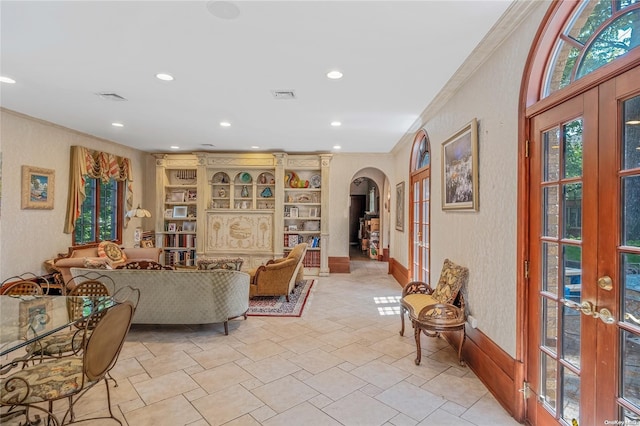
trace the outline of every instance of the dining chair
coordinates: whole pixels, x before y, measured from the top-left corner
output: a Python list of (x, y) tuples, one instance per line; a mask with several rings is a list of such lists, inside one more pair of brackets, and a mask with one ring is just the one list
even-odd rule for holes
[[(45, 276), (40, 276), (31, 272), (27, 272), (22, 274), (10, 277), (3, 280), (0, 284), (0, 294), (5, 295), (11, 288), (14, 295), (29, 295), (34, 294), (27, 290), (13, 289), (14, 285), (27, 281), (37, 284), (40, 288), (42, 292), (35, 294), (49, 294), (51, 288), (55, 283), (50, 280), (53, 278), (48, 278)], [(31, 287), (29, 284), (27, 287)], [(24, 290), (24, 293), (20, 292)]]
[(37, 283), (33, 281), (29, 280), (20, 279), (9, 283), (2, 291), (2, 295), (19, 296), (28, 295), (32, 295), (36, 296), (40, 295), (44, 295), (42, 287)]
[[(58, 425), (65, 424), (68, 416), (70, 422), (75, 422), (74, 407), (86, 392), (101, 381), (105, 382), (107, 402), (109, 415), (82, 420), (106, 419), (110, 418), (122, 425), (121, 421), (113, 415), (108, 377), (108, 373), (115, 365), (130, 327), (135, 308), (130, 300), (109, 308), (88, 337), (83, 339), (84, 345), (82, 356), (75, 356), (59, 358), (29, 366), (7, 377), (0, 378), (0, 405), (38, 410), (45, 413), (50, 421)], [(53, 401), (67, 398), (70, 404), (61, 421), (53, 414)], [(48, 402), (48, 410), (42, 407), (42, 402)]]
[[(110, 277), (101, 276), (100, 279), (89, 279), (80, 283), (68, 293), (67, 308), (69, 320), (77, 320), (71, 329), (48, 336), (41, 339), (28, 348), (33, 358), (42, 360), (47, 357), (58, 357), (78, 355), (83, 347), (83, 338), (87, 338), (105, 313), (101, 312), (88, 316), (84, 302), (93, 298), (97, 300), (111, 296), (112, 292), (102, 280), (110, 280), (111, 288), (115, 287)], [(88, 319), (83, 320), (84, 316)], [(82, 295), (83, 299), (79, 299)]]

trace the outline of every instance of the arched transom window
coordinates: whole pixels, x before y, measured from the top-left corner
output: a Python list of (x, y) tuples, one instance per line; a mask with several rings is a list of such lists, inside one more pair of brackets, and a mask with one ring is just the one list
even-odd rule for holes
[(618, 58), (640, 45), (640, 2), (636, 0), (601, 0), (597, 1), (585, 1), (575, 10), (572, 17), (568, 20), (556, 41), (552, 54), (546, 68), (545, 79), (542, 89), (542, 98), (546, 97)]

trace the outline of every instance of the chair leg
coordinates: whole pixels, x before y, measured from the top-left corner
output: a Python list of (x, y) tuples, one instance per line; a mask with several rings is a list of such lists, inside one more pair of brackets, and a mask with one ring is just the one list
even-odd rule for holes
[(122, 422), (117, 418), (113, 415), (111, 404), (110, 391), (108, 383), (108, 380), (105, 376), (105, 380), (104, 378), (107, 393), (108, 409), (111, 418), (112, 418), (117, 421), (122, 426)]
[(401, 337), (402, 335), (403, 337), (405, 326), (405, 322), (404, 317), (406, 310), (405, 311), (404, 307), (400, 306), (400, 311), (401, 325), (401, 329), (399, 333)]
[(420, 327), (415, 324), (414, 325), (414, 333), (416, 344), (416, 356), (415, 363), (416, 365), (420, 365), (421, 359), (421, 350), (420, 337), (421, 331)]
[(461, 355), (463, 344), (466, 338), (466, 333), (464, 329), (464, 327), (461, 331), (462, 337), (461, 335), (458, 351), (458, 357), (459, 363), (461, 366), (465, 366), (465, 362), (462, 359)]
[(228, 329), (228, 321), (224, 321), (224, 325), (225, 335), (228, 335), (229, 334)]

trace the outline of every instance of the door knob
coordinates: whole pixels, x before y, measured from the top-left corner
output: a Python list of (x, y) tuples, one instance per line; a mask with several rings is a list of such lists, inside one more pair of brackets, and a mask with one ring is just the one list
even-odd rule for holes
[(591, 302), (585, 301), (579, 304), (573, 301), (565, 299), (561, 299), (561, 303), (562, 303), (569, 308), (583, 313), (584, 315), (589, 316), (599, 319), (606, 324), (613, 324), (615, 320), (610, 310), (603, 308), (598, 311), (597, 309)]
[(613, 283), (612, 279), (608, 276), (603, 276), (598, 279), (598, 286), (602, 289), (607, 291), (611, 291), (613, 287)]

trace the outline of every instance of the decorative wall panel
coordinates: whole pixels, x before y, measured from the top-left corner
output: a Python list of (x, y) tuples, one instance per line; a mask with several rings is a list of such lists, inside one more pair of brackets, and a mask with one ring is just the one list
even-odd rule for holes
[(229, 251), (260, 252), (271, 251), (273, 248), (273, 217), (271, 214), (257, 213), (253, 214), (249, 213), (243, 214), (233, 212), (228, 214), (222, 213), (210, 213), (207, 217), (207, 230), (206, 245), (205, 249), (207, 252), (224, 250)]

